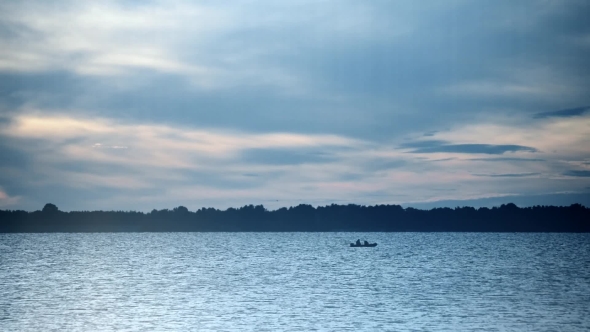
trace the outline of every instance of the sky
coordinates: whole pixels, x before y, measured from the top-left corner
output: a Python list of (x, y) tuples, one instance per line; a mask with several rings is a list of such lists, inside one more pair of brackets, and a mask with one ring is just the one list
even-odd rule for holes
[(421, 207), (488, 206), (516, 201), (520, 206), (581, 203), (590, 207), (590, 26), (588, 1), (379, 1), (223, 1), (36, 1), (0, 1), (0, 209), (38, 210), (51, 201), (62, 210), (146, 210), (186, 206), (191, 211), (203, 207), (227, 208), (259, 203), (270, 209), (304, 204), (398, 204)]

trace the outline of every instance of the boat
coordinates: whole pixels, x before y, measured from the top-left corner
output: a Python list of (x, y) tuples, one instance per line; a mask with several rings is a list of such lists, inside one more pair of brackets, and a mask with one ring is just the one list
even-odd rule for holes
[(377, 243), (361, 244), (350, 243), (350, 247), (376, 247), (377, 245)]

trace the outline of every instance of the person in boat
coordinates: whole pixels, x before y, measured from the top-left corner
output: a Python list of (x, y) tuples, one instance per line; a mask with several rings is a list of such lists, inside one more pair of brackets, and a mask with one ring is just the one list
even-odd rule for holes
[(357, 239), (356, 241), (356, 245), (359, 246), (361, 245), (360, 239)]
[(364, 243), (365, 246), (368, 246), (369, 245), (368, 241), (365, 240)]

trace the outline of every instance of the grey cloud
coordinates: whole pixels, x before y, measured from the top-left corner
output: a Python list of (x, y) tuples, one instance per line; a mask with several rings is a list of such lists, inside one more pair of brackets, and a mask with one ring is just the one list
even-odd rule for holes
[(0, 72), (0, 100), (5, 107), (15, 108), (25, 104), (32, 104), (42, 106), (46, 108), (62, 108), (72, 106), (73, 102), (90, 91), (93, 87), (95, 89), (100, 85), (86, 78), (81, 77), (74, 74), (62, 71), (48, 71), (50, 72), (32, 73), (23, 73), (19, 74)]
[(549, 193), (551, 194), (527, 195), (509, 195), (498, 197), (491, 197), (474, 199), (460, 200), (443, 200), (431, 202), (418, 202), (401, 204), (405, 207), (412, 207), (424, 209), (428, 209), (440, 207), (455, 207), (459, 206), (490, 207), (498, 206), (509, 203), (514, 203), (520, 207), (525, 207), (539, 205), (549, 205), (568, 206), (577, 203), (590, 207), (590, 193), (571, 193), (557, 194)]
[[(527, 109), (536, 103), (530, 100), (529, 87), (539, 82), (531, 82), (530, 77), (518, 77), (519, 72), (526, 64), (539, 63), (567, 69), (568, 75), (582, 78), (579, 69), (589, 62), (583, 55), (584, 49), (563, 43), (563, 36), (589, 28), (587, 23), (583, 24), (579, 12), (588, 9), (586, 5), (578, 3), (579, 8), (551, 12), (547, 15), (532, 12), (522, 5), (519, 12), (511, 2), (497, 2), (486, 5), (466, 3), (450, 5), (431, 11), (421, 11), (420, 6), (407, 6), (397, 3), (380, 6), (379, 11), (393, 17), (401, 13), (421, 16), (425, 19), (410, 23), (413, 29), (411, 35), (344, 50), (340, 47), (329, 47), (321, 52), (305, 52), (311, 58), (308, 62), (315, 73), (322, 74), (320, 78), (329, 81), (331, 87), (339, 90), (357, 94), (371, 92), (394, 97), (396, 101), (416, 107), (432, 107), (431, 111), (421, 110), (433, 114), (444, 107), (445, 117), (454, 118), (461, 112), (483, 104), (505, 104), (509, 101), (521, 100)], [(419, 98), (429, 96), (433, 88), (473, 80), (496, 82), (501, 86), (523, 86), (520, 92), (507, 96), (493, 95), (482, 104), (481, 95), (469, 105), (465, 99), (458, 104), (455, 96), (452, 100), (442, 100), (438, 95), (436, 102), (429, 102), (434, 98)], [(574, 55), (570, 58), (577, 60), (576, 64), (562, 60), (561, 54), (567, 52), (553, 48), (556, 41)], [(481, 66), (482, 59), (487, 59), (486, 66)], [(558, 30), (547, 22), (559, 26)], [(466, 30), (466, 25), (476, 30)], [(582, 79), (582, 84), (587, 86), (587, 81)], [(450, 14), (460, 12), (459, 16)], [(572, 81), (563, 83), (573, 85)]]
[(323, 163), (335, 161), (337, 159), (333, 154), (318, 150), (312, 149), (296, 149), (252, 149), (246, 150), (241, 153), (240, 160), (244, 162), (271, 165), (296, 165), (308, 163)]
[(182, 171), (183, 179), (182, 181), (189, 184), (197, 186), (204, 186), (213, 188), (232, 189), (238, 190), (241, 189), (250, 189), (260, 187), (267, 181), (277, 175), (273, 173), (261, 174), (253, 176), (251, 175), (224, 173), (212, 171)]
[(406, 197), (409, 195), (403, 194), (397, 194), (384, 191), (375, 191), (373, 192), (367, 193), (362, 196), (367, 197)]
[(505, 174), (473, 174), (473, 175), (485, 177), (526, 177), (539, 175), (541, 173), (507, 173)]
[(452, 160), (454, 160), (457, 158), (452, 158), (453, 157), (449, 158), (436, 159), (432, 160), (426, 160), (429, 162), (440, 162)]
[(519, 151), (530, 152), (537, 152), (536, 148), (518, 145), (502, 145), (480, 144), (447, 144), (443, 141), (433, 140), (435, 141), (421, 141), (406, 143), (399, 146), (402, 148), (415, 148), (409, 152), (416, 153), (453, 153), (476, 154), (492, 154), (496, 155), (508, 152), (515, 152)]
[(507, 161), (514, 162), (541, 162), (545, 161), (544, 159), (536, 158), (527, 158), (507, 157), (498, 157), (494, 158), (471, 158), (467, 160), (473, 161), (477, 161), (496, 162), (503, 162)]
[(570, 170), (563, 173), (564, 175), (576, 177), (590, 177), (590, 170)]
[(22, 168), (32, 163), (32, 159), (29, 155), (25, 153), (20, 150), (10, 146), (8, 142), (4, 142), (0, 141), (0, 167), (13, 167)]
[(364, 173), (344, 173), (338, 175), (338, 179), (344, 181), (358, 181), (363, 180), (366, 176), (366, 174)]
[[(216, 163), (220, 161), (207, 161), (207, 158), (198, 158), (200, 163), (206, 162), (209, 169), (198, 170), (192, 169), (175, 169), (172, 177), (168, 177), (155, 167), (144, 166), (138, 168), (138, 165), (124, 164), (114, 164), (101, 162), (63, 161), (55, 163), (52, 167), (68, 174), (73, 174), (73, 173), (104, 176), (117, 176), (133, 178), (139, 175), (144, 175), (147, 186), (141, 188), (165, 188), (180, 185), (190, 185), (226, 189), (246, 189), (259, 187), (271, 179), (276, 179), (280, 174), (276, 172), (254, 173), (242, 173), (238, 170), (232, 172), (215, 170)], [(115, 148), (114, 153), (126, 153)], [(65, 182), (64, 185), (72, 185)]]
[(363, 169), (370, 172), (387, 170), (399, 168), (407, 165), (407, 162), (403, 160), (397, 160), (379, 159), (370, 160), (364, 161), (363, 165)]
[(580, 107), (560, 110), (540, 113), (534, 114), (534, 118), (540, 119), (554, 117), (571, 117), (580, 116), (590, 111), (590, 106), (583, 106), (585, 107)]
[[(27, 193), (27, 205), (26, 209), (41, 209), (45, 203), (51, 202), (57, 205), (60, 210), (67, 211), (96, 210), (127, 210), (148, 211), (157, 206), (146, 206), (141, 203), (141, 200), (131, 201), (121, 200), (117, 201), (112, 199), (116, 197), (134, 197), (137, 199), (147, 197), (164, 197), (167, 191), (162, 187), (135, 189), (105, 188), (79, 188), (71, 187), (64, 191), (64, 187), (59, 185), (47, 186), (46, 190), (60, 194), (48, 196), (42, 192), (37, 192), (33, 190)], [(109, 202), (108, 206), (99, 203), (102, 201)]]
[[(122, 175), (133, 175), (137, 174), (137, 168), (132, 165), (122, 164), (113, 164), (108, 162), (94, 161), (82, 161), (78, 160), (74, 161), (68, 160), (62, 160), (53, 163), (52, 167), (61, 171), (76, 173), (84, 173), (96, 175), (111, 175), (115, 174)], [(120, 152), (115, 150), (114, 152)]]
[[(180, 74), (133, 70), (133, 80), (117, 78), (84, 78), (64, 71), (21, 75), (5, 75), (4, 85), (12, 93), (1, 98), (26, 103), (35, 92), (41, 95), (40, 102), (51, 107), (64, 106), (129, 118), (261, 131), (278, 130), (342, 133), (372, 139), (390, 138), (410, 131), (435, 129), (439, 126), (469, 120), (474, 109), (484, 109), (486, 105), (511, 106), (511, 101), (494, 97), (493, 101), (461, 99), (433, 94), (437, 87), (477, 79), (503, 81), (510, 68), (522, 66), (521, 62), (538, 63), (538, 59), (546, 61), (575, 77), (576, 86), (587, 86), (580, 69), (588, 61), (574, 45), (563, 45), (563, 52), (552, 46), (565, 34), (577, 33), (589, 26), (578, 16), (588, 6), (578, 3), (544, 16), (526, 11), (527, 19), (523, 21), (525, 5), (515, 12), (513, 3), (500, 1), (484, 5), (459, 2), (442, 6), (434, 2), (426, 6), (377, 1), (360, 6), (352, 2), (315, 4), (311, 18), (308, 3), (277, 6), (271, 3), (262, 3), (270, 18), (259, 24), (256, 5), (240, 8), (240, 19), (230, 31), (212, 31), (214, 42), (192, 47), (198, 41), (187, 38), (180, 57), (200, 59), (230, 71), (236, 67), (256, 71), (256, 67), (273, 67), (288, 77), (294, 77), (307, 92), (298, 95), (277, 87), (262, 74), (248, 80), (237, 79), (212, 90), (195, 88), (188, 79)], [(548, 105), (528, 99), (518, 105), (525, 112)], [(356, 30), (333, 30), (345, 23), (357, 22), (359, 8), (363, 14)], [(218, 59), (243, 52), (251, 55), (236, 63), (229, 63)], [(495, 27), (506, 20), (515, 26)], [(567, 61), (559, 61), (562, 54), (572, 54)], [(381, 36), (384, 31), (398, 34)], [(525, 23), (535, 29), (518, 26)], [(199, 57), (190, 53), (198, 50)], [(220, 3), (222, 11), (227, 4)]]
[(329, 133), (371, 138), (377, 134), (383, 135), (392, 128), (380, 123), (379, 128), (373, 128), (365, 113), (359, 112), (356, 100), (346, 105), (340, 100), (318, 99), (301, 96), (282, 95), (262, 87), (228, 87), (206, 91), (194, 89), (188, 81), (177, 75), (169, 74), (155, 74), (145, 70), (136, 70), (134, 78), (142, 84), (131, 83), (121, 89), (120, 84), (125, 85), (125, 78), (107, 78), (77, 77), (70, 73), (56, 72), (28, 74), (23, 77), (0, 74), (0, 106), (3, 102), (9, 109), (0, 113), (18, 112), (18, 106), (41, 108), (45, 114), (54, 113), (107, 117), (131, 122), (135, 121), (187, 125), (195, 127), (218, 128), (230, 128), (253, 132), (271, 132), (284, 131), (302, 133)]
[(442, 192), (448, 192), (457, 191), (457, 189), (455, 188), (434, 188), (431, 190)]
[(418, 141), (406, 142), (399, 145), (400, 148), (426, 148), (437, 147), (441, 146), (448, 145), (449, 142), (442, 140), (425, 140), (423, 141)]
[[(590, 1), (569, 2), (567, 6), (547, 2), (532, 4), (509, 1), (424, 3), (377, 1), (363, 3), (344, 1), (272, 3), (263, 1), (242, 4), (215, 2), (209, 6), (235, 19), (227, 25), (219, 21), (200, 34), (186, 33), (162, 49), (167, 59), (212, 70), (213, 86), (204, 87), (180, 70), (156, 70), (123, 63), (125, 75), (84, 75), (78, 64), (91, 58), (59, 49), (46, 49), (49, 44), (31, 44), (26, 28), (2, 19), (10, 12), (0, 10), (0, 42), (9, 40), (11, 46), (40, 55), (47, 61), (56, 61), (56, 66), (42, 66), (17, 73), (0, 70), (0, 114), (21, 111), (18, 107), (38, 109), (45, 114), (49, 112), (97, 116), (130, 123), (151, 123), (257, 132), (329, 133), (366, 140), (384, 146), (411, 133), (424, 133), (423, 138), (432, 138), (437, 131), (477, 123), (483, 118), (494, 122), (496, 116), (518, 113), (537, 119), (586, 115), (589, 107), (539, 113), (539, 110), (556, 110), (566, 105), (588, 105), (590, 66), (587, 45), (580, 42), (590, 34)], [(39, 209), (49, 196), (81, 207), (91, 200), (117, 194), (112, 188), (80, 190), (56, 186), (48, 189), (26, 185), (1, 173), (0, 183), (10, 194), (39, 198)], [(339, 161), (329, 150), (250, 150), (235, 159), (252, 164), (293, 165)], [(456, 144), (444, 140), (405, 142), (400, 147), (415, 153), (448, 152), (496, 156), (515, 151), (536, 152), (533, 147), (518, 145)], [(276, 175), (263, 173), (223, 174), (196, 172), (183, 174), (192, 183), (223, 188), (247, 188)], [(114, 31), (119, 25), (110, 28), (117, 36), (103, 38), (99, 46), (106, 45), (103, 56), (127, 51), (118, 43), (110, 43), (110, 39), (132, 38), (157, 50), (162, 47), (153, 36), (174, 35), (150, 25), (149, 33)], [(19, 152), (11, 142), (3, 141), (0, 147), (0, 164), (21, 169), (23, 178), (29, 179), (29, 156)], [(129, 170), (98, 164), (64, 163), (63, 171), (98, 174), (110, 171), (125, 174)], [(360, 160), (362, 171), (370, 172), (405, 167), (407, 162), (392, 160)], [(481, 82), (480, 88), (495, 90), (475, 93), (442, 93), (446, 88), (455, 86), (473, 88), (470, 82)], [(525, 163), (551, 161), (537, 158), (473, 158), (480, 161)], [(418, 169), (442, 169), (425, 159), (410, 165)], [(15, 7), (25, 14), (38, 0), (4, 7)], [(481, 178), (481, 191), (485, 192), (493, 180)], [(362, 173), (341, 175), (348, 180), (362, 179)], [(569, 171), (565, 175), (586, 177), (584, 171)], [(34, 37), (42, 41), (46, 31), (35, 31)], [(150, 12), (152, 3), (141, 2), (142, 9)], [(174, 187), (175, 183), (160, 182), (154, 185)], [(68, 10), (70, 5), (62, 2), (57, 8)], [(130, 208), (130, 200), (121, 204), (122, 208)], [(525, 177), (514, 181), (534, 181)]]

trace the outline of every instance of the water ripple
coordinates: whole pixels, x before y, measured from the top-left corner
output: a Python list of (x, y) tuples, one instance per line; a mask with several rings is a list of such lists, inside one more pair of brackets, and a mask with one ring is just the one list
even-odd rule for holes
[[(590, 327), (590, 234), (367, 233), (136, 233), (132, 234), (0, 234), (0, 331), (7, 331), (378, 331), (587, 331)], [(377, 248), (348, 248), (348, 242), (358, 237), (380, 242)]]

